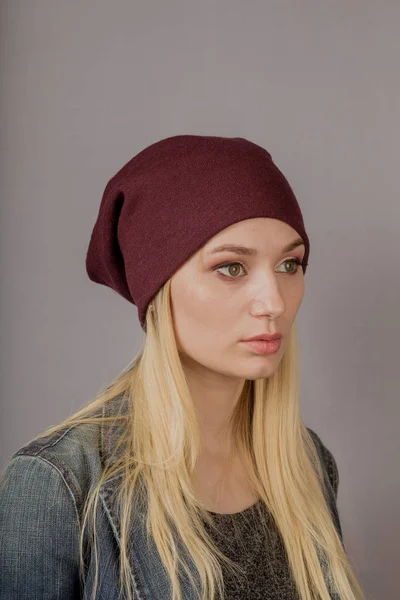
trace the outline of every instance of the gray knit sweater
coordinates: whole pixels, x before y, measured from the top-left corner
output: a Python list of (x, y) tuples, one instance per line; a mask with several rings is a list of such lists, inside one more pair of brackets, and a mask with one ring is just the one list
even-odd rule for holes
[[(225, 588), (224, 600), (300, 600), (290, 572), (285, 548), (280, 534), (273, 520), (266, 507), (260, 501), (240, 513), (231, 514), (224, 514), (212, 513), (217, 530), (205, 523), (207, 531), (221, 551), (244, 568), (244, 574), (235, 575), (221, 562)], [(336, 499), (339, 479), (336, 462), (330, 451), (322, 445), (319, 450)], [(266, 530), (262, 531), (260, 524), (260, 519), (264, 519), (267, 524)], [(322, 444), (321, 440), (314, 433), (313, 438), (318, 444)], [(341, 533), (339, 522), (339, 533)]]

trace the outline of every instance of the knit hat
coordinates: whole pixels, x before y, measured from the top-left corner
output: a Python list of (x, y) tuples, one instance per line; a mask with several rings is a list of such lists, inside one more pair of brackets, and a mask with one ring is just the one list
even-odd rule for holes
[(305, 250), (303, 270), (305, 274), (309, 252), (309, 241), (298, 202), (286, 178), (273, 162), (270, 153), (259, 145), (240, 137), (224, 137), (193, 135), (176, 135), (151, 144), (133, 157), (110, 179), (105, 188), (87, 251), (86, 262), (87, 274), (92, 281), (108, 286), (137, 307), (140, 325), (145, 331), (145, 316), (148, 305), (157, 292), (184, 262), (218, 232), (235, 223), (249, 218), (268, 217), (283, 221), (297, 231), (305, 243)]

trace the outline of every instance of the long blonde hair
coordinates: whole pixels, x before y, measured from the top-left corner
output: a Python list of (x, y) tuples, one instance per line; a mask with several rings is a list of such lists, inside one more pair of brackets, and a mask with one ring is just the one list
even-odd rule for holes
[[(222, 554), (206, 532), (203, 521), (211, 522), (212, 518), (194, 492), (193, 479), (200, 450), (200, 436), (196, 414), (178, 352), (171, 313), (169, 279), (153, 300), (155, 310), (146, 314), (146, 337), (142, 348), (132, 363), (89, 403), (61, 423), (44, 431), (34, 439), (57, 432), (61, 428), (75, 426), (85, 423), (98, 426), (109, 419), (121, 419), (123, 424), (118, 445), (119, 457), (105, 468), (97, 485), (87, 497), (83, 511), (80, 544), (81, 561), (80, 576), (84, 577), (83, 543), (85, 528), (90, 531), (96, 563), (94, 599), (98, 576), (95, 515), (101, 486), (112, 477), (123, 474), (118, 494), (118, 502), (121, 518), (120, 585), (129, 600), (133, 598), (130, 583), (130, 568), (127, 548), (134, 490), (143, 481), (148, 496), (147, 531), (152, 535), (171, 582), (172, 600), (183, 600), (179, 582), (180, 568), (194, 582), (191, 569), (178, 550), (175, 530), (196, 566), (200, 600), (214, 600), (217, 590), (223, 599), (223, 579), (219, 558), (235, 570), (237, 565)], [(232, 417), (232, 429), (236, 446), (244, 462), (254, 491), (268, 509), (281, 535), (287, 554), (289, 566), (301, 600), (330, 600), (332, 592), (342, 600), (366, 600), (335, 526), (323, 489), (323, 471), (314, 443), (300, 416), (298, 359), (296, 330), (293, 324), (285, 353), (275, 373), (269, 378), (246, 382)], [(129, 413), (116, 417), (102, 417), (98, 410), (118, 394), (123, 394), (129, 401)]]

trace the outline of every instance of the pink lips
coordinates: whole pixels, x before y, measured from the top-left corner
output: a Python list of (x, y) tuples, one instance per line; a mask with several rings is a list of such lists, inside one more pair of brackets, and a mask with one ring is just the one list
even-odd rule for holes
[(258, 354), (267, 355), (276, 353), (279, 349), (281, 345), (281, 338), (269, 340), (247, 340), (242, 343), (244, 343), (258, 353)]
[(278, 332), (273, 334), (265, 333), (251, 337), (243, 341), (249, 341), (260, 340), (269, 341), (279, 339), (283, 336)]

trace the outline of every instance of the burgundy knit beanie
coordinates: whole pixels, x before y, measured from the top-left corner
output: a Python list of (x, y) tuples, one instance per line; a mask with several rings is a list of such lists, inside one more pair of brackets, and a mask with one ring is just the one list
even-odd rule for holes
[(189, 257), (203, 246), (211, 237), (232, 224), (249, 218), (268, 217), (284, 221), (299, 233), (305, 244), (304, 267), (305, 274), (309, 253), (309, 240), (305, 230), (301, 211), (293, 191), (285, 177), (273, 162), (269, 152), (253, 142), (240, 138), (193, 135), (178, 135), (155, 142), (137, 154), (111, 178), (106, 186), (92, 233), (86, 257), (86, 269), (90, 279), (111, 288), (137, 307), (141, 326), (145, 331), (145, 318), (147, 306), (160, 288)]

